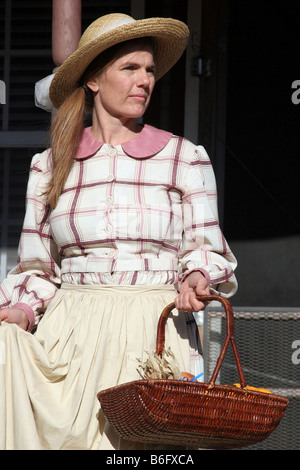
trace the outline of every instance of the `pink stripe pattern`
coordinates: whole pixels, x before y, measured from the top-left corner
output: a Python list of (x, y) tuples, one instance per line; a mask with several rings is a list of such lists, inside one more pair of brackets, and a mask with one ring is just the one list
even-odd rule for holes
[(237, 288), (235, 274), (236, 261), (218, 224), (216, 183), (211, 163), (204, 148), (193, 144), (185, 139), (146, 125), (137, 138), (122, 145), (114, 146), (96, 141), (91, 135), (89, 128), (85, 130), (78, 153), (74, 157), (73, 165), (57, 206), (52, 212), (46, 204), (43, 192), (52, 172), (51, 149), (35, 155), (32, 160), (26, 200), (26, 212), (19, 247), (19, 261), (0, 286), (0, 308), (11, 305), (28, 305), (27, 312), (32, 323), (31, 310), (37, 323), (62, 283), (81, 284), (151, 285), (164, 284), (179, 285), (186, 275), (195, 270), (202, 272), (210, 282), (212, 292), (227, 296), (233, 295)]

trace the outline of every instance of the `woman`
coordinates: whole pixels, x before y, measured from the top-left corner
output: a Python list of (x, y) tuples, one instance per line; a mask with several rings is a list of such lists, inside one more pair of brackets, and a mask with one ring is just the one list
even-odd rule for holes
[[(188, 40), (188, 27), (177, 20), (156, 18), (136, 21), (122, 13), (100, 17), (84, 33), (77, 49), (56, 72), (50, 88), (50, 98), (57, 110), (52, 129), (51, 149), (33, 157), (28, 185), (26, 214), (19, 247), (19, 262), (1, 285), (0, 340), (5, 346), (6, 355), (0, 379), (5, 398), (1, 403), (0, 447), (10, 449), (134, 449), (144, 447), (119, 438), (105, 420), (96, 398), (98, 391), (139, 378), (138, 362), (155, 349), (157, 321), (163, 308), (174, 300), (178, 310), (167, 320), (166, 347), (170, 346), (182, 370), (196, 375), (203, 366), (196, 326), (191, 312), (202, 310), (205, 305), (195, 297), (213, 291), (229, 297), (237, 290), (234, 272), (236, 262), (218, 226), (214, 175), (207, 155), (204, 149), (170, 133), (136, 123), (147, 109), (155, 83), (182, 55)], [(92, 127), (83, 128), (87, 110), (92, 111)], [(37, 324), (36, 333), (29, 334)]]

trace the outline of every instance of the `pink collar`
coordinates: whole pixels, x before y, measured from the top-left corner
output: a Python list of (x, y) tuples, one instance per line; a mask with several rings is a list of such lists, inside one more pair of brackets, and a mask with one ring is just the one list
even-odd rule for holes
[[(149, 125), (144, 125), (143, 129), (136, 137), (131, 140), (126, 142), (121, 145), (124, 152), (131, 157), (139, 159), (148, 158), (158, 153), (165, 147), (172, 137), (172, 133), (158, 129)], [(96, 140), (91, 134), (91, 127), (89, 127), (84, 129), (83, 136), (76, 154), (75, 159), (81, 159), (90, 157), (96, 153), (105, 143)]]

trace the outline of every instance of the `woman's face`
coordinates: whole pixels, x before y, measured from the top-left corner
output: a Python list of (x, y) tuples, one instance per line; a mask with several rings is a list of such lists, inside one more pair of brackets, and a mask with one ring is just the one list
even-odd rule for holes
[(123, 120), (141, 117), (148, 107), (155, 82), (155, 66), (151, 46), (142, 47), (137, 44), (130, 44), (125, 46), (120, 55), (108, 68), (97, 76), (87, 82), (88, 87), (95, 93), (94, 102), (97, 112), (101, 117), (110, 116)]

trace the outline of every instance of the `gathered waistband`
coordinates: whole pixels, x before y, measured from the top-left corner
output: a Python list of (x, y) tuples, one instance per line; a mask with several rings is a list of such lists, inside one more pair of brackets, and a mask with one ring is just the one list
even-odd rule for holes
[(106, 285), (98, 284), (80, 285), (64, 283), (61, 285), (61, 289), (66, 290), (72, 290), (78, 292), (90, 292), (95, 294), (96, 292), (108, 294), (120, 294), (124, 295), (129, 294), (129, 295), (138, 294), (154, 294), (172, 292), (176, 293), (175, 285), (169, 284), (161, 284), (149, 286), (141, 285)]

